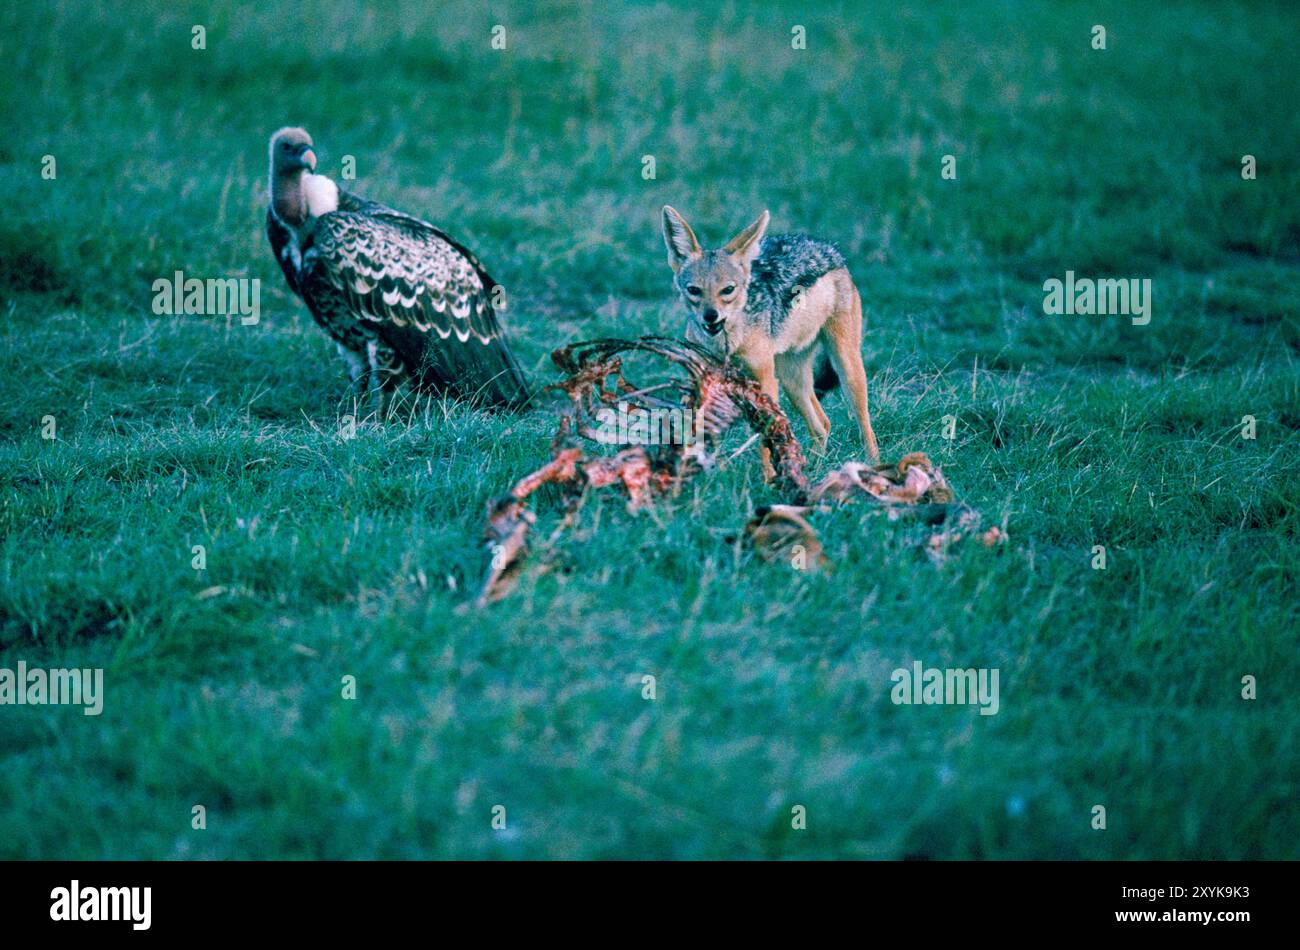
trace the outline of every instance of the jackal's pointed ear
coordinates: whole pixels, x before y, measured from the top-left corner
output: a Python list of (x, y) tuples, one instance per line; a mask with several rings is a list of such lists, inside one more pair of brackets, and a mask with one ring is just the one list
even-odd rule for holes
[(668, 261), (675, 274), (686, 261), (702, 257), (702, 250), (695, 234), (683, 217), (670, 206), (664, 206), (662, 214), (663, 235), (668, 252)]
[(758, 256), (761, 242), (767, 228), (770, 218), (769, 212), (765, 209), (756, 221), (752, 223), (724, 246), (724, 251), (733, 257), (744, 267), (748, 269), (753, 260)]

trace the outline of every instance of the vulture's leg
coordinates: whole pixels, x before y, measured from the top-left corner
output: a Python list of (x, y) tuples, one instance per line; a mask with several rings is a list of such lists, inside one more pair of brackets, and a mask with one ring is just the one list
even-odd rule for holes
[(391, 394), (408, 376), (406, 365), (396, 350), (380, 342), (376, 356), (377, 370), (382, 388), (386, 394)]
[(369, 339), (366, 344), (366, 395), (371, 411), (378, 417), (382, 419), (385, 401), (385, 384), (397, 359), (395, 352), (377, 339)]
[(364, 354), (346, 347), (342, 343), (338, 343), (337, 348), (346, 365), (354, 396), (360, 398), (366, 394), (367, 388), (367, 382), (365, 378), (368, 373), (367, 361)]

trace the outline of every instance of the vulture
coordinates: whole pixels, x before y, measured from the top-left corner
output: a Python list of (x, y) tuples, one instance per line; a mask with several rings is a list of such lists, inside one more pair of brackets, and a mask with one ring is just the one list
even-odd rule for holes
[(304, 301), (317, 323), (335, 340), (357, 396), (375, 399), (380, 407), (386, 395), (408, 378), (421, 390), (494, 407), (519, 408), (529, 399), (526, 381), (507, 344), (493, 308), (498, 286), (471, 252), (432, 224), (342, 190), (330, 178), (315, 174), (316, 158), (312, 138), (302, 128), (283, 128), (270, 139), (270, 202), (266, 217), (267, 239), (291, 289)]

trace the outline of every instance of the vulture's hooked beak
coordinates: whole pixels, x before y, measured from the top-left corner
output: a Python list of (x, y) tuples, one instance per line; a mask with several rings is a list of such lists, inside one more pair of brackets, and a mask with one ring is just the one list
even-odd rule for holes
[(304, 167), (313, 173), (317, 164), (317, 158), (312, 146), (304, 145), (300, 149), (299, 159)]

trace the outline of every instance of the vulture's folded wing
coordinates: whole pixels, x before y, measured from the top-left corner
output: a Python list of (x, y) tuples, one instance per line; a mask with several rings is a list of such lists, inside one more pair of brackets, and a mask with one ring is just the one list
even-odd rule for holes
[(387, 344), (394, 348), (425, 386), (461, 398), (502, 406), (520, 406), (529, 398), (525, 379), (507, 344), (493, 308), (494, 283), (471, 253), (432, 225), (375, 204), (351, 198), (317, 220), (309, 249), (304, 254), (300, 283), (301, 294), (308, 305), (330, 311), (342, 306), (370, 325)]

